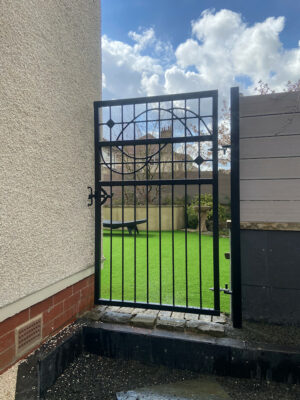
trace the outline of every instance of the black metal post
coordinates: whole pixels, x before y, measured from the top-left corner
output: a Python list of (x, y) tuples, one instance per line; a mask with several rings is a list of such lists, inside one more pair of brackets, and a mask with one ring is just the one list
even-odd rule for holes
[(233, 327), (238, 328), (242, 328), (242, 308), (241, 285), (241, 267), (240, 244), (240, 185), (239, 162), (239, 87), (231, 88), (231, 270), (232, 292), (232, 317)]
[(213, 103), (213, 163), (212, 161), (213, 167), (213, 257), (214, 279), (214, 309), (220, 312), (219, 272), (219, 229), (218, 206), (218, 145), (218, 98), (217, 94), (212, 97)]
[[(124, 211), (124, 202), (125, 204), (124, 198), (125, 200), (124, 191), (124, 187), (123, 185), (121, 189), (122, 197), (122, 301), (124, 301), (124, 274), (125, 276), (124, 270), (125, 266), (124, 259), (124, 253), (125, 255), (124, 248), (124, 222), (125, 218)], [(121, 157), (122, 165), (121, 164), (122, 172), (122, 181), (124, 181), (124, 153), (122, 150), (122, 159)], [(124, 140), (123, 122), (124, 118), (124, 109), (123, 105), (121, 109), (122, 111), (121, 119), (122, 121), (122, 140)]]
[[(174, 307), (175, 305), (175, 253), (174, 232), (174, 185), (172, 185), (171, 188), (171, 192), (172, 214), (172, 303)], [(172, 145), (171, 158), (172, 166), (171, 171), (172, 175), (171, 176), (172, 180), (174, 180), (174, 145), (172, 142), (171, 147)], [(171, 129), (172, 135), (171, 137), (174, 138), (174, 116), (172, 113)], [(174, 107), (174, 103), (172, 100), (171, 105), (172, 112), (173, 114)]]
[[(100, 280), (101, 258), (102, 257), (101, 250), (101, 206), (98, 206), (98, 200), (96, 195), (95, 198), (95, 288), (94, 299), (95, 305), (100, 297)], [(94, 145), (95, 163), (94, 167), (95, 185), (95, 194), (100, 193), (100, 189), (99, 185), (100, 179), (100, 169), (99, 165), (100, 161), (99, 156), (99, 110), (98, 104), (94, 103)]]
[[(202, 307), (202, 274), (202, 261), (201, 256), (202, 258), (201, 239), (201, 188), (201, 184), (198, 184), (198, 239), (199, 261), (199, 305), (201, 309)], [(201, 133), (201, 121), (199, 117), (198, 122), (198, 134), (200, 137)], [(197, 143), (198, 151), (198, 157), (202, 156), (201, 155), (201, 143), (199, 142)], [(198, 178), (200, 182), (201, 176), (201, 165), (202, 164), (198, 165)], [(201, 113), (201, 108), (200, 99), (198, 99), (198, 114), (200, 117)]]
[[(145, 186), (146, 200), (146, 217), (147, 221), (146, 226), (146, 259), (147, 279), (147, 305), (149, 302), (149, 205), (148, 190), (149, 190), (148, 186)], [(146, 139), (148, 139), (148, 102), (146, 105)], [(146, 167), (146, 179), (148, 182), (149, 178), (149, 170), (147, 165)], [(146, 159), (148, 159), (148, 144), (146, 144)]]

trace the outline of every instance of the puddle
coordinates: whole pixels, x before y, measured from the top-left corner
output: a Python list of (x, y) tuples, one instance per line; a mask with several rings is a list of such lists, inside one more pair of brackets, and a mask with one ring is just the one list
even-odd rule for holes
[(194, 400), (229, 400), (231, 399), (222, 386), (212, 377), (201, 377), (197, 379), (161, 385), (151, 386), (126, 392), (117, 393), (117, 400)]

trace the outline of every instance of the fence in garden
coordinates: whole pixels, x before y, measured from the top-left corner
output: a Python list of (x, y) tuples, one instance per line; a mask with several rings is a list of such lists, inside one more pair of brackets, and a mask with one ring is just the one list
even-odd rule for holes
[(300, 324), (300, 258), (299, 254), (300, 230), (300, 92), (287, 92), (260, 96), (240, 97), (240, 154), (241, 202), (241, 253), (243, 312), (245, 318), (270, 322)]

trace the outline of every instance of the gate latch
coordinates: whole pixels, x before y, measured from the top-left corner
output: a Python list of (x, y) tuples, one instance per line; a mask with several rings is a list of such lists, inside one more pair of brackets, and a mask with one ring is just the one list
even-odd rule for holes
[[(108, 198), (112, 198), (113, 194), (113, 192), (110, 196), (101, 186), (100, 193), (100, 205), (102, 205), (106, 202)], [(89, 201), (90, 199), (90, 203), (88, 205), (89, 207), (93, 205), (93, 201), (94, 197), (96, 200), (98, 197), (98, 193), (95, 191), (93, 194), (93, 189), (89, 186), (88, 185), (88, 189), (90, 192), (88, 198)]]
[[(228, 284), (225, 284), (225, 288), (219, 288), (219, 291), (225, 293), (223, 294), (227, 294), (232, 295), (232, 289), (231, 291), (228, 287)], [(211, 291), (214, 291), (214, 288), (210, 288)]]

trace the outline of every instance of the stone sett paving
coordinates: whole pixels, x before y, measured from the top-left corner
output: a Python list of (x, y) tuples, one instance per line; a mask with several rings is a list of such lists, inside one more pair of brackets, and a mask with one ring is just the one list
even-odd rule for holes
[(206, 334), (219, 337), (225, 336), (225, 326), (228, 320), (225, 314), (218, 316), (202, 315), (177, 312), (152, 310), (148, 309), (108, 306), (98, 306), (84, 316), (91, 320), (109, 323), (125, 324), (138, 327), (153, 329), (160, 329), (187, 332), (192, 332), (202, 334)]

